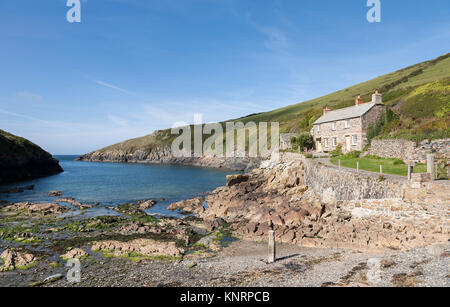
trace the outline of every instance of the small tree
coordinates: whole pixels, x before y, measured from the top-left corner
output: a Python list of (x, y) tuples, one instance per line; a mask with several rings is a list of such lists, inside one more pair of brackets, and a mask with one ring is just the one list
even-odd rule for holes
[(311, 149), (313, 146), (313, 141), (312, 136), (307, 132), (303, 132), (305, 133), (301, 133), (297, 138), (297, 143), (301, 150), (303, 151), (304, 148)]

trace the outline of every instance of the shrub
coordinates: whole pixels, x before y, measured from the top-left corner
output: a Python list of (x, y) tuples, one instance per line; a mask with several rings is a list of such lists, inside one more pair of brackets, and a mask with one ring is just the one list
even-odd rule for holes
[(302, 151), (304, 148), (311, 149), (313, 146), (313, 141), (312, 137), (309, 132), (304, 132), (297, 137), (297, 142), (298, 146)]
[(393, 165), (401, 165), (406, 163), (402, 160), (397, 158), (396, 158), (394, 159), (393, 160)]
[(340, 145), (338, 145), (335, 150), (331, 151), (330, 154), (333, 157), (341, 156), (342, 154), (342, 146)]
[(313, 155), (309, 153), (304, 155), (306, 156), (305, 157), (309, 159), (313, 158)]
[(343, 156), (343, 158), (350, 158), (348, 159), (355, 158), (359, 158), (361, 154), (361, 152), (359, 151), (352, 151), (348, 153)]
[(383, 117), (382, 115), (379, 120), (374, 124), (370, 125), (367, 130), (367, 138), (369, 142), (370, 143), (372, 139), (381, 134), (382, 131), (385, 126), (390, 123), (398, 119), (398, 115), (393, 112), (389, 107), (386, 107), (386, 111)]
[(384, 158), (374, 155), (368, 155), (365, 157), (369, 159), (380, 160)]

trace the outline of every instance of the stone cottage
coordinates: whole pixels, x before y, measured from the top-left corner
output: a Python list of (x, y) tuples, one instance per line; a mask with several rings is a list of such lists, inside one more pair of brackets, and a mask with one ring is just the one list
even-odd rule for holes
[(370, 125), (376, 123), (380, 117), (384, 115), (386, 111), (385, 106), (382, 102), (382, 96), (377, 89), (372, 96), (372, 101), (365, 104), (360, 96), (357, 97), (354, 106), (333, 111), (326, 107), (323, 111), (323, 115), (318, 120), (314, 122), (311, 132), (317, 152), (328, 152), (333, 150), (340, 144), (344, 153), (356, 150), (362, 150), (368, 142), (366, 136), (367, 130)]

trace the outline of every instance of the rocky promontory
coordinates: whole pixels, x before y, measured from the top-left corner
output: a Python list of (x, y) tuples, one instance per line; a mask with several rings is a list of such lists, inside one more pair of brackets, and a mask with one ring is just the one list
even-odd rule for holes
[(241, 157), (243, 158), (229, 158), (206, 154), (201, 157), (175, 157), (171, 151), (170, 145), (162, 142), (150, 145), (148, 144), (153, 138), (157, 138), (161, 132), (156, 132), (153, 134), (142, 138), (143, 140), (136, 144), (135, 141), (141, 139), (130, 140), (101, 149), (81, 156), (76, 159), (78, 161), (101, 162), (139, 163), (150, 163), (182, 165), (213, 168), (219, 168), (228, 169), (236, 171), (248, 171), (259, 166), (261, 160), (257, 158)]
[(33, 143), (25, 139), (0, 130), (0, 184), (43, 177), (59, 173), (63, 171), (58, 161), (53, 158), (49, 153)]

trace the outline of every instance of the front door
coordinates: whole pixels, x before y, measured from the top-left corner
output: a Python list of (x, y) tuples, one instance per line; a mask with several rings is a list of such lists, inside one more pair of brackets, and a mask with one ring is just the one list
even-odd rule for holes
[(316, 146), (317, 152), (323, 152), (322, 143), (321, 145), (321, 140), (319, 140), (316, 142)]
[(346, 136), (346, 145), (345, 150), (346, 152), (350, 152), (351, 150), (351, 136)]

